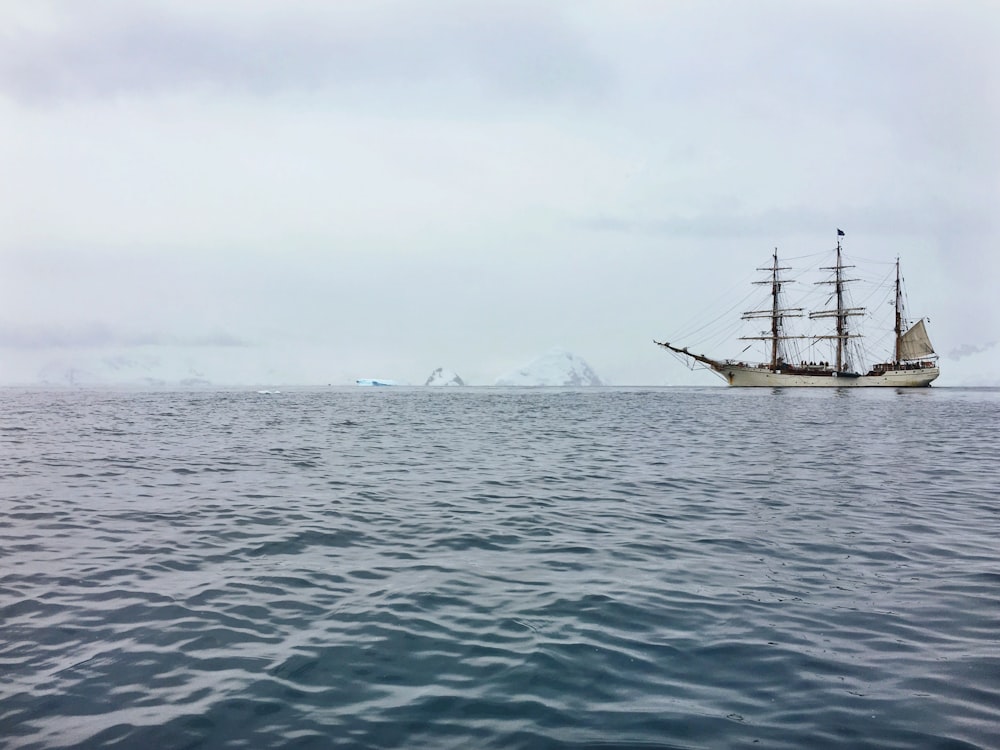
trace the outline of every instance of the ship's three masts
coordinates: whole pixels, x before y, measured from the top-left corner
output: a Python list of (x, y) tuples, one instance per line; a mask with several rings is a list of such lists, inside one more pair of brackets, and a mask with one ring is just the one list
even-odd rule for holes
[[(862, 333), (849, 324), (851, 318), (865, 315), (865, 308), (851, 306), (846, 287), (856, 279), (846, 278), (845, 271), (854, 267), (844, 263), (840, 238), (845, 233), (837, 229), (836, 263), (822, 270), (832, 271), (831, 278), (816, 283), (832, 286), (829, 308), (810, 312), (809, 319), (833, 318), (832, 333), (799, 335), (790, 334), (785, 331), (785, 319), (803, 316), (803, 308), (782, 306), (783, 287), (794, 280), (782, 278), (781, 273), (790, 269), (779, 265), (776, 249), (770, 266), (757, 269), (768, 272), (767, 278), (753, 283), (770, 286), (770, 304), (767, 308), (743, 312), (743, 320), (767, 319), (770, 328), (755, 336), (742, 336), (742, 340), (758, 340), (769, 344), (769, 360), (758, 364), (750, 364), (729, 359), (719, 360), (664, 342), (655, 341), (659, 346), (708, 366), (733, 386), (888, 386), (903, 387), (926, 386), (939, 376), (935, 355), (922, 319), (907, 329), (903, 303), (902, 281), (898, 257), (896, 261), (895, 288), (895, 342), (891, 362), (876, 363), (869, 368), (861, 360), (862, 354), (852, 358), (853, 347), (848, 346), (851, 339), (861, 339)], [(823, 339), (834, 342), (834, 362), (789, 361), (786, 342), (791, 339), (804, 339), (811, 345)]]

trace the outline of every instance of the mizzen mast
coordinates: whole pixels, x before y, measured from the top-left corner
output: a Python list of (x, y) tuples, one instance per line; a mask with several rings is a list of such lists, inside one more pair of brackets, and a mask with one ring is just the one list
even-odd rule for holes
[[(898, 367), (918, 360), (933, 359), (937, 358), (924, 324), (924, 318), (919, 319), (913, 325), (908, 327), (904, 302), (903, 281), (900, 270), (899, 260), (897, 257), (896, 266), (895, 344), (894, 357), (894, 365)], [(929, 366), (930, 362), (923, 362), (921, 366)]]
[(901, 360), (901, 355), (903, 331), (903, 302), (899, 259), (897, 256), (895, 267), (896, 272), (895, 279), (895, 324), (894, 328), (895, 334), (894, 359), (894, 363), (898, 364)]

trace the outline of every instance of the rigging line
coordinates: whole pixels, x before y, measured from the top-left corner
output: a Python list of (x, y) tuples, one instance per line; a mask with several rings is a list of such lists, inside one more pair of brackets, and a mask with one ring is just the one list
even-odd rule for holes
[(894, 332), (890, 331), (888, 332), (884, 332), (880, 335), (876, 337), (869, 337), (869, 339), (872, 343), (871, 348), (875, 349), (883, 347), (891, 351), (892, 347), (888, 344), (894, 344), (895, 336)]
[[(723, 299), (731, 299), (736, 286), (735, 285), (719, 295), (718, 299), (712, 301), (708, 306), (704, 308), (706, 312), (710, 310), (716, 310)], [(705, 313), (699, 311), (693, 315), (680, 326), (681, 333), (688, 331), (692, 325), (705, 320)], [(702, 323), (702, 326), (710, 325), (712, 321), (708, 323)], [(701, 330), (696, 328), (695, 330)]]
[[(889, 272), (880, 282), (871, 282), (867, 285), (871, 286), (871, 290), (861, 303), (865, 307), (868, 301), (875, 297), (879, 292), (883, 293), (887, 300), (890, 291), (892, 291), (891, 287), (893, 286), (890, 281), (892, 272), (890, 268)], [(864, 283), (859, 286), (865, 286)]]
[(707, 340), (705, 345), (720, 349), (725, 345), (730, 345), (742, 326), (737, 325), (718, 332), (716, 336), (712, 339)]
[(901, 314), (904, 325), (908, 328), (911, 326), (906, 314), (909, 309), (909, 304), (907, 291), (905, 285), (905, 278), (901, 278), (900, 282), (901, 286), (902, 305)]
[(862, 262), (874, 265), (885, 266), (895, 266), (895, 260), (889, 261), (866, 258), (852, 254), (846, 258), (857, 262)]
[(811, 301), (817, 297), (816, 291), (810, 287), (813, 286), (808, 282), (800, 282), (798, 289), (801, 291), (796, 295), (788, 295), (789, 303), (789, 307), (796, 307), (809, 308), (811, 305)]
[(716, 324), (720, 320), (729, 316), (736, 310), (745, 305), (747, 301), (760, 294), (752, 288), (757, 285), (753, 283), (758, 280), (758, 272), (762, 269), (758, 269), (752, 274), (748, 274), (725, 290), (710, 304), (706, 307), (706, 311), (716, 310), (722, 300), (732, 298), (735, 289), (750, 284), (751, 289), (733, 305), (701, 325), (694, 328), (689, 327), (704, 318), (703, 314), (696, 315), (692, 320), (688, 321), (678, 329), (677, 334), (673, 337), (681, 339), (691, 337)]
[(728, 319), (735, 310), (742, 306), (747, 299), (754, 296), (753, 290), (746, 294), (742, 299), (736, 302), (733, 306), (719, 314), (714, 318), (693, 329), (683, 331), (678, 335), (682, 338), (692, 338), (706, 329), (717, 324), (721, 319)]
[(779, 260), (783, 262), (786, 261), (795, 261), (805, 259), (809, 259), (818, 258), (827, 255), (829, 251), (822, 251), (813, 253), (795, 256), (779, 256)]
[(703, 349), (705, 351), (712, 351), (723, 352), (729, 350), (740, 328), (739, 324), (735, 325), (731, 324), (724, 329), (713, 331), (711, 335), (701, 340), (693, 342), (688, 348), (695, 347)]
[(691, 345), (703, 346), (729, 339), (739, 330), (740, 326), (738, 322), (731, 320), (724, 325), (717, 327), (710, 331), (705, 332), (703, 336), (697, 339), (692, 340)]

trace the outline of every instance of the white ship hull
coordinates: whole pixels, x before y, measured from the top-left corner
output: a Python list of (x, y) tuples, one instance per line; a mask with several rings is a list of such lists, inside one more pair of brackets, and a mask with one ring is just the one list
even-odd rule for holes
[(926, 387), (941, 374), (937, 366), (908, 369), (888, 370), (876, 375), (844, 376), (836, 373), (806, 374), (777, 371), (765, 368), (723, 364), (715, 370), (725, 378), (729, 385), (736, 387)]

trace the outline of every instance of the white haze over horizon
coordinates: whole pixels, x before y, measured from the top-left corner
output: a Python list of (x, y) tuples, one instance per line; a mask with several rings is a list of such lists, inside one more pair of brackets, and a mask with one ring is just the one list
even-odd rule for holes
[(939, 385), (1000, 385), (1000, 218), (1000, 4), (984, 1), (659, 2), (655, 0), (512, 2), (166, 2), (9, 0), (0, 10), (0, 384), (33, 383), (75, 369), (130, 383), (140, 376), (227, 384), (347, 384), (368, 376), (421, 384), (437, 366), (453, 370), (471, 384), (490, 384), (556, 346), (580, 356), (610, 385), (718, 384), (710, 373), (690, 372), (651, 341), (670, 340), (696, 316), (728, 311), (775, 247), (788, 258), (831, 249), (844, 228), (846, 254), (888, 262), (901, 256), (913, 317), (925, 316), (944, 371)]

